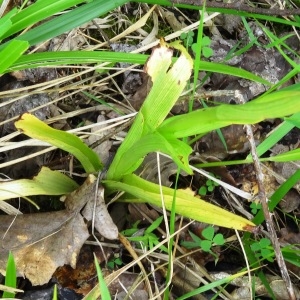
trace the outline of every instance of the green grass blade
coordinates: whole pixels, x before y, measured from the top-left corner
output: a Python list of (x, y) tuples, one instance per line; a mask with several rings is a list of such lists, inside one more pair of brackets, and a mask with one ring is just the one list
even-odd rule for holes
[(297, 250), (297, 247), (293, 248), (294, 245), (290, 245), (283, 248), (282, 249), (282, 253), (285, 260), (291, 263), (300, 268), (300, 250)]
[(52, 300), (58, 300), (58, 299), (57, 284), (55, 284), (53, 289), (53, 293)]
[[(279, 187), (270, 198), (270, 200), (268, 203), (269, 209), (271, 213), (274, 209), (283, 198), (289, 190), (299, 182), (300, 178), (300, 170), (297, 170), (294, 174)], [(260, 225), (264, 220), (264, 215), (262, 210), (260, 210), (253, 219), (253, 221), (256, 225)]]
[[(238, 10), (239, 9), (223, 8), (206, 7), (206, 11), (211, 12), (218, 12), (226, 14), (229, 14), (251, 18), (259, 19), (284, 24), (290, 26), (300, 27), (300, 23), (299, 22), (287, 20), (283, 18), (268, 15), (251, 13)], [(168, 6), (174, 6), (187, 9), (200, 10), (202, 9), (203, 5), (180, 4), (176, 1), (168, 0), (133, 0), (133, 2), (134, 2), (163, 5)]]
[(94, 63), (111, 62), (115, 63), (120, 62), (144, 64), (148, 57), (148, 55), (131, 53), (125, 53), (105, 51), (64, 51), (60, 52), (59, 51), (55, 52), (36, 53), (22, 56), (9, 68), (9, 72), (13, 71), (20, 70), (27, 68), (34, 68), (53, 65), (82, 64)]
[(193, 83), (193, 93), (189, 102), (189, 112), (193, 111), (194, 97), (196, 92), (197, 84), (200, 70), (200, 65), (202, 61), (202, 50), (203, 30), (203, 19), (205, 15), (205, 1), (200, 15), (200, 20), (198, 28), (197, 39), (197, 45), (195, 54), (195, 58), (193, 72), (194, 76)]
[(99, 284), (101, 298), (106, 300), (110, 300), (111, 298), (110, 293), (103, 276), (96, 256), (94, 253), (94, 262), (96, 267)]
[(42, 1), (38, 1), (24, 9), (16, 14), (11, 20), (13, 24), (10, 29), (6, 33), (3, 38), (5, 38), (22, 30), (31, 25), (32, 25), (53, 15), (56, 13), (60, 12), (73, 6), (80, 3), (85, 2), (84, 0), (59, 0), (55, 1), (51, 0), (44, 0)]
[(65, 175), (57, 171), (52, 171), (44, 166), (37, 176), (33, 177), (33, 179), (23, 179), (7, 181), (0, 182), (0, 200), (5, 200), (14, 198), (30, 196), (35, 195), (61, 195), (69, 193), (76, 189), (78, 187), (77, 183)]
[[(300, 149), (296, 149), (294, 150), (289, 151), (274, 156), (262, 158), (259, 158), (259, 161), (264, 162), (268, 161), (279, 162), (283, 162), (296, 161), (300, 160)], [(193, 165), (198, 168), (205, 168), (221, 166), (227, 166), (232, 165), (243, 164), (252, 163), (253, 161), (252, 157), (250, 154), (246, 159), (242, 160), (226, 161), (212, 162), (197, 164)]]
[(0, 41), (2, 40), (5, 33), (12, 27), (12, 23), (11, 18), (17, 13), (17, 9), (15, 8), (14, 8), (4, 16), (3, 15), (0, 19)]
[(15, 122), (16, 128), (21, 131), (25, 134), (32, 138), (38, 139), (49, 143), (57, 147), (74, 155), (81, 163), (86, 172), (90, 173), (99, 171), (103, 166), (97, 154), (86, 145), (81, 139), (74, 135), (70, 133), (52, 128), (29, 113), (26, 113), (21, 116), (19, 120)]
[[(118, 53), (106, 51), (105, 52), (99, 51), (87, 52), (89, 51), (62, 51), (64, 52), (36, 53), (22, 56), (21, 58), (12, 65), (9, 71), (14, 71), (26, 68), (33, 68), (61, 64), (95, 63), (106, 62), (123, 62), (140, 64), (144, 64), (149, 57), (149, 55), (129, 53)], [(265, 84), (270, 85), (267, 81), (262, 78), (242, 69), (215, 63), (200, 61), (198, 66), (201, 70), (221, 73), (223, 72), (229, 75), (256, 81)]]
[(1, 74), (5, 73), (10, 66), (27, 50), (29, 46), (28, 42), (24, 41), (12, 40), (14, 41), (9, 42), (5, 49), (1, 50), (0, 53), (0, 57), (5, 58), (0, 60), (0, 74)]
[(28, 41), (30, 45), (35, 45), (44, 41), (52, 38), (79, 26), (114, 9), (115, 8), (122, 5), (128, 1), (124, 0), (117, 0), (113, 1), (101, 0), (94, 0), (72, 10), (71, 11), (42, 24), (19, 36), (18, 39), (24, 40)]
[[(262, 155), (271, 148), (281, 139), (289, 132), (295, 127), (294, 124), (290, 123), (286, 117), (285, 121), (280, 124), (262, 143), (258, 145), (256, 149), (259, 158)], [(300, 117), (300, 113), (298, 113), (294, 115), (298, 120)], [(250, 159), (251, 158), (251, 154), (249, 154), (246, 159)]]
[(234, 279), (244, 275), (247, 274), (248, 271), (244, 271), (233, 275), (229, 276), (225, 278), (221, 279), (215, 281), (204, 285), (204, 286), (197, 288), (194, 290), (176, 299), (180, 300), (183, 300), (200, 294), (217, 287), (223, 284), (228, 284)]
[(282, 162), (286, 162), (300, 160), (300, 148), (293, 150), (282, 153), (275, 156), (272, 156), (268, 158), (262, 158), (259, 160), (263, 161), (267, 161)]
[(203, 61), (199, 61), (199, 66), (200, 70), (211, 72), (215, 73), (215, 72), (234, 76), (258, 82), (266, 85), (271, 86), (272, 84), (266, 80), (252, 73), (245, 70), (224, 64), (218, 63), (209, 62)]
[[(17, 274), (16, 267), (15, 263), (14, 258), (11, 252), (9, 252), (9, 254), (7, 262), (5, 280), (5, 286), (13, 288), (16, 288)], [(15, 296), (15, 294), (10, 292), (4, 291), (2, 297), (3, 298), (14, 298)]]

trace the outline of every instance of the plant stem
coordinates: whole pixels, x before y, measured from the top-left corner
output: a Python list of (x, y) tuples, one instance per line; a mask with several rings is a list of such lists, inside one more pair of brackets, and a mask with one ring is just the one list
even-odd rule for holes
[(272, 218), (272, 215), (269, 210), (268, 205), (268, 201), (265, 190), (263, 180), (263, 174), (256, 150), (254, 138), (252, 130), (251, 125), (246, 125), (247, 136), (250, 143), (251, 153), (253, 159), (259, 191), (258, 196), (261, 202), (264, 215), (268, 232), (269, 232), (273, 247), (274, 247), (275, 254), (277, 261), (282, 277), (287, 289), (290, 300), (296, 300), (296, 298), (292, 283), (282, 254), (276, 233), (274, 225)]

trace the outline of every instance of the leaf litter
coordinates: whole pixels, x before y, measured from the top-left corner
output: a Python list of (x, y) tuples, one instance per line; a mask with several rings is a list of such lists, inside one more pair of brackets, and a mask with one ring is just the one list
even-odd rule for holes
[[(25, 214), (16, 216), (0, 216), (1, 232), (0, 266), (6, 266), (5, 259), (11, 249), (15, 259), (19, 275), (23, 276), (29, 279), (33, 285), (42, 285), (48, 282), (56, 269), (65, 264), (69, 264), (75, 269), (76, 263), (80, 249), (90, 235), (86, 221), (91, 221), (95, 217), (95, 226), (99, 233), (108, 239), (112, 240), (118, 238), (118, 230), (116, 226), (113, 222), (107, 210), (103, 197), (103, 189), (98, 190), (97, 178), (93, 175), (89, 175), (83, 184), (77, 189), (63, 198), (65, 203), (66, 209), (61, 211), (45, 213)], [(2, 267), (0, 272), (4, 273), (5, 271)]]

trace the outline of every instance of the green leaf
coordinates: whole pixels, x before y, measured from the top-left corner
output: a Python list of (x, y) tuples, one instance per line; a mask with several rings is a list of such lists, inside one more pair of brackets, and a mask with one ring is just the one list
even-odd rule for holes
[(198, 190), (199, 195), (205, 196), (207, 193), (207, 188), (205, 186), (201, 186), (203, 187), (200, 187), (199, 192)]
[(28, 42), (18, 40), (14, 40), (10, 42), (9, 42), (7, 46), (2, 50), (0, 52), (0, 57), (3, 57), (0, 61), (0, 74), (1, 74), (5, 73), (10, 66), (27, 50), (29, 46)]
[(273, 252), (269, 249), (262, 249), (261, 252), (261, 256), (265, 259), (272, 259), (273, 262), (273, 258), (270, 257)]
[(287, 162), (296, 160), (300, 160), (300, 149), (297, 149), (293, 150), (279, 154), (275, 156), (273, 156), (266, 158), (262, 158), (259, 160), (263, 161), (267, 160), (269, 161), (282, 162)]
[(145, 233), (149, 234), (150, 233), (159, 227), (159, 226), (163, 220), (163, 216), (161, 216), (155, 220), (145, 231)]
[(97, 172), (103, 167), (101, 162), (97, 154), (86, 145), (81, 139), (74, 135), (60, 130), (54, 129), (44, 123), (34, 116), (28, 113), (26, 113), (21, 116), (19, 120), (15, 122), (16, 128), (21, 131), (28, 136), (32, 138), (38, 139), (46, 142), (72, 154), (79, 160), (87, 173)]
[(201, 249), (204, 251), (209, 252), (210, 250), (212, 245), (212, 241), (208, 240), (202, 240), (200, 244)]
[(289, 245), (282, 248), (282, 253), (284, 257), (285, 260), (293, 264), (298, 267), (300, 267), (300, 250), (297, 250), (300, 248), (295, 248), (295, 245)]
[(296, 115), (294, 115), (288, 118), (285, 118), (285, 122), (286, 121), (294, 126), (298, 127), (300, 130), (300, 122), (299, 113), (296, 117)]
[(190, 169), (187, 157), (191, 154), (192, 150), (190, 146), (183, 142), (178, 140), (171, 137), (167, 138), (160, 134), (156, 132), (146, 135), (141, 138), (134, 144), (132, 146), (129, 151), (127, 151), (121, 156), (120, 161), (118, 165), (118, 174), (126, 175), (131, 173), (135, 171), (141, 164), (144, 158), (147, 154), (152, 152), (159, 151), (167, 154), (171, 156), (174, 161), (184, 170), (188, 173), (192, 174), (192, 170)]
[(202, 241), (203, 240), (192, 232), (190, 230), (189, 233), (194, 241), (196, 242), (199, 247), (200, 245), (200, 244)]
[(74, 5), (84, 2), (84, 0), (55, 0), (57, 1), (49, 0), (44, 0), (42, 1), (37, 1), (23, 10), (19, 12), (11, 19), (13, 24), (10, 29), (4, 36), (4, 38), (10, 36), (15, 33), (24, 29), (29, 26), (57, 13), (66, 9)]
[(246, 274), (249, 271), (246, 271), (238, 273), (235, 274), (219, 280), (213, 281), (212, 283), (206, 284), (205, 285), (195, 289), (192, 291), (176, 299), (179, 300), (189, 299), (192, 297), (213, 289), (214, 288), (226, 283), (231, 283), (229, 282), (236, 278), (237, 278)]
[(192, 31), (188, 31), (187, 33), (188, 37), (194, 37), (194, 32)]
[(142, 64), (148, 59), (148, 55), (132, 53), (122, 53), (106, 51), (59, 51), (55, 52), (46, 52), (24, 55), (17, 60), (10, 68), (9, 71), (20, 70), (26, 68), (35, 68), (44, 66), (65, 64), (63, 65), (71, 64), (92, 63), (111, 62), (118, 63), (116, 62), (137, 63)]
[(262, 238), (259, 242), (259, 243), (261, 247), (261, 248), (265, 248), (271, 245), (271, 241), (270, 240), (266, 238)]
[(225, 240), (222, 234), (218, 233), (218, 235), (217, 233), (213, 239), (213, 242), (217, 245), (224, 245), (225, 241)]
[(0, 18), (0, 39), (2, 39), (4, 34), (11, 28), (12, 24), (11, 18), (17, 13), (17, 8), (14, 8), (5, 15)]
[(53, 171), (43, 166), (38, 175), (30, 179), (21, 179), (17, 180), (5, 181), (0, 182), (0, 200), (5, 200), (14, 198), (30, 196), (35, 195), (61, 195), (69, 193), (73, 191), (78, 187), (77, 183), (65, 175), (57, 171)]
[[(5, 284), (5, 286), (13, 288), (16, 288), (17, 274), (16, 267), (15, 263), (14, 258), (11, 252), (9, 252), (9, 254), (6, 267)], [(4, 291), (2, 297), (3, 298), (13, 298), (15, 297), (15, 293)]]
[(196, 248), (200, 246), (198, 243), (186, 241), (182, 241), (184, 242), (181, 242), (181, 245), (186, 248), (189, 249), (191, 249)]
[(213, 239), (214, 233), (215, 235), (214, 228), (211, 226), (209, 226), (205, 228), (202, 232), (202, 236), (206, 238), (208, 240), (212, 241)]
[(212, 49), (207, 47), (203, 47), (202, 49), (203, 55), (205, 58), (208, 58), (213, 55), (213, 51)]
[(183, 32), (182, 34), (181, 32), (180, 39), (182, 39), (183, 40), (187, 38), (188, 36), (187, 32)]
[[(209, 178), (206, 182), (207, 187), (208, 186), (213, 185), (213, 181), (210, 179)], [(211, 174), (210, 173), (210, 175), (211, 175)]]
[[(273, 22), (281, 23), (286, 25), (300, 27), (300, 22), (298, 22), (297, 16), (293, 16), (296, 18), (296, 21), (291, 21), (281, 17), (272, 16), (263, 14), (256, 14), (239, 10), (240, 9), (232, 8), (218, 8), (211, 6), (213, 7), (205, 7), (206, 12), (220, 12), (225, 14), (229, 14), (236, 15), (240, 17), (243, 16), (251, 18), (266, 20)], [(142, 2), (150, 4), (156, 4), (170, 6), (171, 4), (175, 6), (175, 7), (180, 6), (178, 7), (196, 10), (198, 11), (204, 7), (203, 2), (194, 2), (194, 4), (183, 4), (179, 2), (175, 2), (171, 2), (168, 0), (134, 0), (134, 2)], [(198, 5), (196, 4), (199, 3)]]
[[(42, 42), (64, 33), (69, 31), (83, 24), (112, 10), (117, 7), (122, 5), (128, 1), (122, 0), (116, 0), (112, 1), (102, 0), (95, 0), (88, 3), (82, 5), (70, 11), (52, 19), (38, 26), (19, 36), (17, 38), (28, 41), (30, 45), (34, 45)], [(44, 4), (45, 0), (41, 1), (37, 1), (35, 4), (39, 3), (39, 5), (43, 6), (43, 13), (47, 10), (48, 6)], [(54, 5), (57, 1), (60, 5), (61, 4), (67, 3), (66, 0), (60, 0), (58, 1), (46, 0)], [(21, 25), (22, 20), (18, 20), (18, 28), (16, 28), (12, 31), (19, 30), (23, 26), (26, 24)], [(83, 1), (78, 1), (74, 0), (73, 3), (80, 2), (85, 2)], [(12, 34), (11, 30), (8, 34)], [(33, 9), (36, 10), (36, 7)]]
[(139, 229), (137, 228), (132, 228), (124, 230), (121, 232), (124, 236), (129, 237), (136, 233)]
[(254, 242), (256, 243), (251, 244), (251, 247), (252, 251), (256, 252), (261, 250), (261, 244), (260, 246), (259, 242)]
[(252, 202), (250, 205), (251, 210), (252, 214), (256, 214), (258, 211), (259, 210), (263, 207), (262, 206), (260, 203)]
[[(221, 208), (206, 202), (196, 197), (191, 196), (189, 193), (181, 190), (176, 190), (176, 213), (198, 221), (229, 228), (234, 228), (238, 230), (247, 230), (252, 231), (254, 228), (252, 222), (235, 214), (229, 212)], [(134, 201), (137, 202), (146, 202), (162, 207), (161, 190), (159, 185), (149, 182), (133, 174), (123, 176), (122, 181), (103, 180), (103, 183), (109, 192), (113, 192), (111, 191), (121, 190), (135, 196)], [(166, 187), (162, 187), (163, 198), (166, 209), (171, 210), (174, 196), (174, 190)], [(132, 201), (132, 199), (128, 199), (128, 201)]]
[[(272, 132), (262, 143), (257, 146), (256, 150), (259, 157), (262, 155), (271, 148), (282, 138), (289, 132), (293, 129), (295, 124), (292, 124), (292, 122), (289, 122), (290, 118), (297, 120), (299, 120), (300, 118), (300, 113), (298, 113), (291, 116), (292, 117), (285, 118), (284, 122), (283, 122), (278, 126)], [(249, 154), (246, 159), (251, 159), (251, 154)], [(293, 88), (297, 88), (298, 91), (299, 89), (299, 85), (296, 85), (298, 86)]]
[(225, 104), (214, 107), (209, 107), (204, 109), (200, 109), (187, 114), (174, 116), (164, 121), (162, 125), (158, 129), (161, 134), (173, 135), (174, 137), (181, 138), (208, 132), (220, 128), (234, 124), (254, 124), (269, 118), (280, 118), (300, 111), (299, 99), (300, 95), (300, 91), (279, 91), (240, 105), (227, 105)]
[[(164, 45), (154, 50), (145, 67), (152, 80), (153, 85), (138, 114), (135, 121), (118, 150), (116, 155), (107, 173), (107, 178), (117, 180), (125, 175), (133, 172), (142, 162), (144, 156), (150, 152), (159, 150), (167, 152), (186, 172), (192, 173), (188, 164), (187, 155), (191, 154), (192, 149), (186, 144), (175, 139), (171, 136), (157, 134), (156, 129), (164, 120), (182, 92), (191, 74), (192, 61), (188, 53), (177, 45), (172, 45), (181, 48), (182, 53), (170, 69), (172, 58), (172, 50)], [(182, 152), (186, 154), (183, 159)]]
[(149, 236), (133, 236), (126, 238), (130, 241), (137, 242), (143, 242), (144, 244), (147, 243), (148, 237)]
[(209, 192), (212, 192), (214, 189), (214, 185), (209, 185), (207, 188)]
[(94, 261), (96, 268), (99, 284), (100, 291), (101, 297), (102, 299), (109, 300), (111, 299), (109, 290), (107, 286), (104, 278), (101, 271), (97, 258), (94, 252)]
[(57, 300), (58, 298), (57, 285), (55, 284), (53, 289), (53, 293), (52, 300)]
[(123, 264), (123, 262), (121, 258), (119, 257), (115, 259), (114, 262), (116, 264), (119, 266)]
[(204, 61), (200, 61), (199, 64), (199, 69), (203, 71), (206, 71), (215, 73), (215, 72), (234, 76), (254, 81), (270, 86), (272, 85), (271, 83), (264, 79), (240, 68), (229, 66), (225, 64), (209, 62)]
[(204, 36), (203, 38), (202, 36), (202, 46), (209, 46), (211, 44), (211, 40), (208, 36)]

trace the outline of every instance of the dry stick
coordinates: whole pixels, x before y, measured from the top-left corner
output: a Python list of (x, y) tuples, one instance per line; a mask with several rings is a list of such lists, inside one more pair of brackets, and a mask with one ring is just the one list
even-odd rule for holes
[(258, 157), (256, 149), (255, 142), (251, 125), (246, 125), (247, 137), (250, 143), (251, 153), (253, 160), (259, 191), (258, 196), (261, 202), (264, 215), (268, 232), (269, 232), (272, 244), (274, 248), (278, 266), (279, 266), (281, 274), (286, 286), (289, 296), (290, 300), (296, 300), (295, 294), (285, 262), (280, 248), (271, 214), (268, 207), (268, 201), (265, 190), (263, 180), (263, 175), (261, 166)]
[[(238, 11), (257, 14), (261, 14), (275, 16), (275, 15), (280, 16), (296, 15), (300, 15), (300, 10), (299, 8), (287, 9), (279, 9), (273, 8), (271, 9), (267, 8), (251, 7), (238, 1), (235, 3), (228, 3), (213, 1), (206, 1), (206, 5), (205, 3), (206, 8), (216, 8), (233, 9)], [(203, 2), (202, 0), (168, 0), (176, 6), (177, 5), (184, 4), (193, 5), (197, 6), (202, 7), (204, 3)]]

